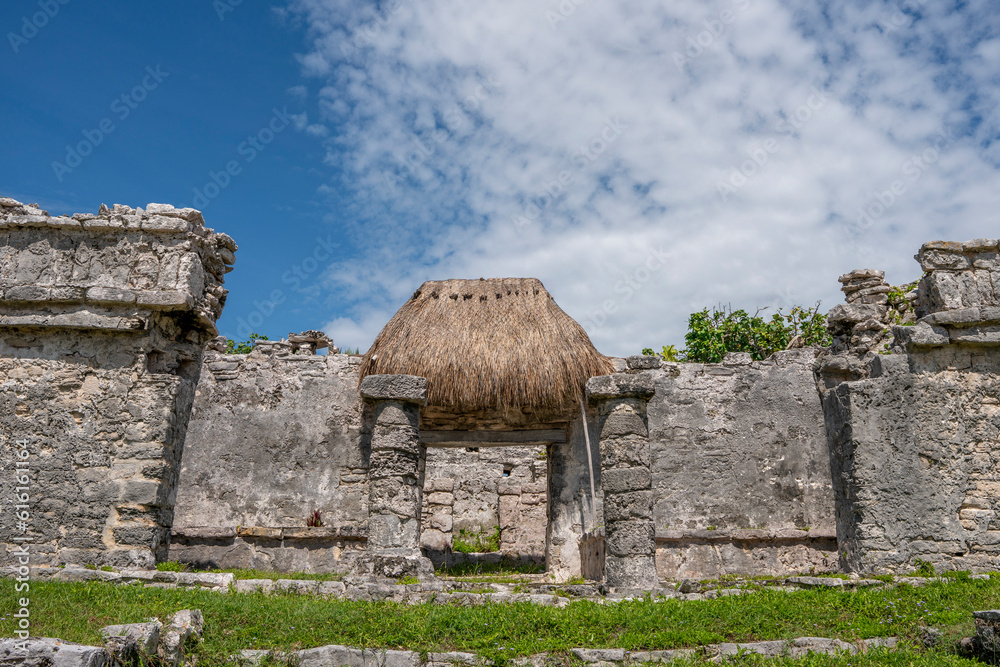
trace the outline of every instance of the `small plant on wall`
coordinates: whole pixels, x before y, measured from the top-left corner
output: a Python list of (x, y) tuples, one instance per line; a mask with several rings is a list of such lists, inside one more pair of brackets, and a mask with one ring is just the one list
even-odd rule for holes
[(319, 510), (314, 510), (308, 517), (306, 521), (307, 527), (320, 527), (324, 526)]
[(453, 535), (453, 543), (452, 547), (453, 551), (463, 553), (482, 553), (499, 551), (500, 547), (500, 527), (496, 526), (488, 533), (481, 529), (460, 529), (458, 535)]

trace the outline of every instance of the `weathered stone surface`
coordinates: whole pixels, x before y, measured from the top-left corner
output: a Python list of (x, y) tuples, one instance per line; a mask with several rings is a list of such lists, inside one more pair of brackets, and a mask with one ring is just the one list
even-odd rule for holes
[(0, 665), (24, 665), (30, 667), (111, 667), (114, 663), (111, 655), (105, 648), (81, 645), (50, 638), (35, 638), (26, 640), (27, 651), (22, 651), (19, 645), (21, 640), (13, 639), (0, 639)]
[[(678, 363), (676, 375), (664, 372), (656, 376), (657, 392), (648, 405), (655, 525), (659, 574), (667, 578), (707, 578), (729, 573), (789, 574), (815, 567), (826, 570), (836, 566), (836, 542), (828, 537), (834, 533), (834, 503), (822, 408), (811, 369), (818, 350), (805, 348), (780, 352), (767, 361), (736, 368), (732, 375), (719, 376), (706, 373), (705, 366)], [(825, 540), (807, 540), (799, 527), (827, 535)], [(750, 527), (764, 529), (760, 535), (741, 535), (733, 531)], [(794, 540), (775, 539), (785, 529), (803, 536)], [(606, 493), (609, 471), (603, 473)]]
[[(149, 214), (120, 206), (86, 219), (100, 224), (81, 226), (75, 219), (51, 218), (37, 210), (38, 225), (8, 228), (0, 244), (0, 430), (26, 440), (33, 488), (44, 489), (45, 508), (32, 517), (38, 563), (74, 562), (118, 566), (149, 566), (166, 555), (178, 464), (205, 343), (216, 334), (215, 323), (225, 299), (214, 232), (200, 227), (192, 234), (144, 236), (139, 227)], [(137, 303), (145, 291), (166, 290), (184, 296), (182, 306), (157, 313)], [(151, 454), (147, 464), (135, 464), (132, 443), (142, 441)], [(0, 505), (11, 505), (12, 479), (0, 479)], [(0, 525), (0, 543), (13, 544), (14, 522)], [(4, 207), (0, 218), (22, 215), (27, 206)], [(0, 551), (0, 562), (9, 562), (11, 546)]]
[(362, 380), (360, 388), (361, 396), (368, 400), (386, 400), (401, 401), (421, 405), (426, 404), (427, 388), (427, 382), (425, 378), (407, 375), (369, 375)]
[(589, 401), (596, 401), (613, 398), (624, 398), (628, 397), (646, 399), (652, 396), (655, 390), (653, 382), (653, 376), (648, 373), (627, 374), (623, 373), (596, 377), (589, 379), (586, 388)]
[(159, 650), (160, 658), (168, 665), (176, 667), (183, 662), (185, 643), (192, 638), (200, 638), (203, 630), (204, 621), (200, 610), (182, 610), (175, 613), (170, 622), (162, 633), (162, 641)]
[[(368, 494), (365, 455), (362, 451), (364, 405), (357, 393), (357, 367), (347, 355), (300, 357), (293, 363), (290, 356), (268, 355), (256, 348), (250, 355), (227, 355), (208, 351), (192, 415), (179, 480), (175, 526), (185, 537), (171, 541), (171, 558), (230, 567), (316, 571), (345, 571), (365, 540), (346, 540), (338, 534), (322, 538), (330, 548), (316, 549), (317, 543), (290, 542), (280, 530), (270, 538), (265, 535), (229, 536), (198, 535), (191, 530), (214, 528), (234, 530), (236, 526), (304, 526), (309, 514), (318, 510), (325, 525), (342, 530), (356, 527), (366, 533)], [(212, 367), (235, 374), (234, 379), (218, 380)], [(259, 443), (248, 457), (247, 443)]]
[(162, 624), (154, 618), (151, 622), (133, 624), (106, 626), (100, 631), (109, 652), (121, 663), (125, 665), (141, 664), (142, 659), (156, 656), (162, 628)]

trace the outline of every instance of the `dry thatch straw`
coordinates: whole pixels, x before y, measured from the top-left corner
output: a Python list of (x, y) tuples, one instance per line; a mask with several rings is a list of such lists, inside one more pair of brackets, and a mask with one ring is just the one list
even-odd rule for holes
[(613, 373), (612, 361), (596, 351), (584, 329), (558, 306), (539, 280), (532, 278), (428, 281), (422, 285), (385, 326), (362, 361), (361, 379), (370, 374), (409, 374), (428, 378), (428, 405), (443, 407), (453, 411), (494, 410), (505, 413), (523, 409), (573, 409), (589, 377)]

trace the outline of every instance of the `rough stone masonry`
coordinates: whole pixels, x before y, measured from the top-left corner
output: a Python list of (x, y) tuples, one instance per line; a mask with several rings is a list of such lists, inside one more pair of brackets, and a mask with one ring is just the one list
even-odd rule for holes
[[(22, 525), (6, 519), (0, 523), (0, 563), (11, 564), (17, 538), (30, 539), (31, 565), (67, 563), (148, 567), (165, 556), (173, 512), (177, 470), (206, 341), (217, 334), (215, 323), (227, 298), (222, 279), (235, 261), (236, 245), (230, 237), (207, 228), (199, 211), (151, 203), (145, 210), (116, 205), (111, 210), (102, 205), (98, 213), (54, 217), (36, 207), (0, 197), (0, 461), (12, 462), (14, 442), (27, 439), (31, 518)], [(0, 503), (5, 513), (14, 507), (15, 479), (6, 469), (0, 481)]]
[[(841, 567), (852, 572), (908, 571), (922, 559), (942, 569), (993, 570), (1000, 568), (1000, 458), (995, 445), (1000, 432), (1000, 245), (996, 239), (979, 239), (964, 243), (934, 242), (924, 244), (916, 257), (925, 273), (912, 297), (913, 318), (892, 316), (883, 300), (837, 307), (830, 315), (848, 343), (818, 361), (817, 368), (831, 455)], [(887, 344), (872, 348), (870, 336), (857, 334), (891, 326), (892, 339)], [(862, 271), (841, 278), (847, 288)], [(864, 277), (881, 279), (881, 274), (869, 271)], [(853, 333), (843, 326), (854, 322)]]

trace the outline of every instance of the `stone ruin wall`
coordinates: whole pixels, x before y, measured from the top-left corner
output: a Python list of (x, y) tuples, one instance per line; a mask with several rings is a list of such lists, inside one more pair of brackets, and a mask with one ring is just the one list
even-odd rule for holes
[[(210, 344), (192, 416), (180, 483), (171, 558), (206, 564), (300, 570), (346, 569), (365, 548), (368, 493), (366, 478), (370, 445), (364, 432), (365, 408), (357, 393), (358, 356), (297, 354), (275, 342), (261, 342), (250, 355), (223, 355), (221, 344)], [(790, 350), (762, 363), (735, 354), (723, 364), (662, 364), (639, 360), (656, 378), (656, 391), (649, 408), (657, 561), (661, 576), (709, 577), (732, 571), (770, 573), (836, 569), (833, 499), (821, 407), (811, 372), (816, 350)], [(501, 553), (510, 558), (550, 563), (566, 579), (593, 567), (579, 539), (604, 525), (596, 414), (589, 425), (598, 493), (596, 513), (590, 508), (585, 446), (580, 423), (571, 428), (570, 442), (562, 447), (428, 448), (424, 468), (421, 545), (436, 563), (460, 563), (467, 557), (448, 551), (460, 529), (486, 531), (501, 526)], [(326, 528), (305, 529), (306, 516), (319, 509)], [(624, 371), (633, 360), (615, 362)]]
[[(0, 524), (0, 564), (17, 564), (13, 552), (19, 538), (30, 538), (32, 565), (68, 563), (148, 567), (165, 557), (173, 510), (177, 470), (205, 342), (216, 333), (214, 324), (226, 299), (223, 277), (235, 260), (233, 239), (205, 227), (200, 212), (152, 203), (144, 210), (117, 205), (94, 214), (52, 217), (37, 207), (0, 197), (0, 454), (6, 472), (0, 480), (0, 507), (6, 516)], [(12, 519), (16, 495), (11, 464), (17, 440), (28, 440), (30, 532), (22, 532)]]
[(818, 350), (807, 348), (782, 351), (763, 361), (753, 361), (747, 353), (729, 354), (722, 364), (666, 363), (654, 372), (656, 391), (648, 406), (652, 466), (653, 509), (659, 573), (672, 578), (710, 578), (733, 572), (776, 575), (793, 572), (828, 571), (837, 569), (837, 552), (830, 464), (821, 407), (811, 369)]
[(924, 560), (942, 569), (997, 570), (1000, 566), (1000, 459), (995, 444), (1000, 433), (1000, 247), (997, 240), (979, 240), (964, 243), (936, 242), (925, 244), (916, 257), (925, 273), (913, 298), (915, 324), (890, 324), (884, 303), (840, 308), (839, 319), (847, 326), (873, 320), (886, 323), (885, 345), (893, 354), (876, 354), (850, 338), (839, 353), (823, 359), (817, 365), (833, 462), (837, 509), (837, 527), (844, 570), (863, 572), (908, 571)]
[[(251, 354), (225, 354), (225, 339), (210, 342), (192, 413), (181, 473), (170, 558), (213, 566), (312, 571), (346, 570), (365, 548), (367, 537), (370, 436), (365, 425), (371, 417), (357, 391), (361, 356), (341, 354), (316, 355), (312, 350), (294, 350), (286, 341), (259, 341)], [(461, 530), (489, 532), (496, 526), (501, 526), (501, 554), (517, 560), (544, 562), (547, 506), (546, 455), (542, 447), (498, 447), (469, 451), (464, 448), (430, 448), (426, 454), (421, 542), (436, 563), (461, 561), (463, 556), (450, 554), (452, 535)], [(324, 527), (306, 528), (306, 520), (313, 511), (319, 511)]]
[(535, 563), (544, 566), (548, 495), (546, 448), (542, 446), (519, 447), (439, 448), (428, 449), (426, 458), (421, 543), (435, 564), (453, 564), (464, 561), (462, 555), (451, 552), (454, 536), (461, 537), (463, 529), (472, 534), (490, 534), (496, 527), (500, 528), (500, 554), (511, 560)]
[[(502, 527), (502, 551), (536, 560), (541, 552), (556, 579), (599, 574), (603, 548), (626, 580), (648, 552), (660, 577), (710, 577), (730, 572), (775, 574), (807, 570), (906, 571), (925, 560), (942, 569), (1000, 569), (1000, 456), (994, 453), (1000, 417), (1000, 242), (925, 243), (917, 257), (925, 276), (903, 299), (878, 270), (861, 269), (840, 277), (848, 301), (830, 310), (831, 350), (790, 349), (760, 363), (732, 354), (721, 365), (671, 364), (640, 356), (622, 360), (587, 413), (598, 496), (591, 504), (582, 420), (570, 424), (567, 443), (540, 448), (432, 449), (422, 466), (422, 540), (428, 552), (445, 551), (456, 529)], [(227, 296), (222, 279), (235, 260), (233, 239), (205, 227), (199, 212), (151, 203), (145, 210), (120, 206), (65, 218), (0, 197), (0, 450), (7, 467), (20, 440), (29, 441), (33, 564), (150, 565), (169, 557), (204, 564), (296, 570), (346, 570), (368, 547), (372, 407), (358, 396), (358, 356), (313, 354), (317, 341), (308, 335), (259, 344), (250, 355), (226, 355), (214, 326)], [(0, 526), (1, 563), (12, 564), (19, 527), (6, 519)], [(0, 479), (0, 506), (6, 513), (17, 503), (13, 476)], [(318, 510), (326, 526), (308, 529), (305, 518)]]

